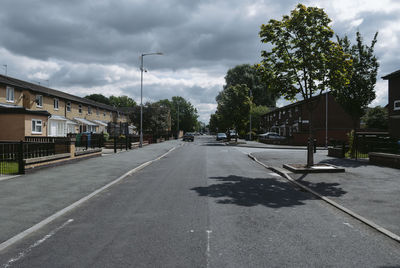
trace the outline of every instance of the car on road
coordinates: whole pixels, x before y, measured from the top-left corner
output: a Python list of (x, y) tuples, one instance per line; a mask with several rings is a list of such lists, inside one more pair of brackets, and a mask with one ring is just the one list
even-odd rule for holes
[(279, 133), (271, 132), (266, 132), (268, 133), (260, 134), (259, 137), (260, 141), (264, 140), (265, 141), (275, 143), (281, 144), (279, 143), (286, 141), (287, 138), (278, 134)]
[(216, 138), (217, 141), (226, 140), (227, 139), (227, 135), (224, 133), (217, 133)]
[(184, 141), (192, 141), (193, 143), (194, 139), (194, 134), (190, 132), (186, 132), (188, 133), (185, 133), (182, 139)]
[(227, 137), (230, 139), (234, 139), (238, 138), (237, 132), (234, 130), (229, 130), (227, 133)]

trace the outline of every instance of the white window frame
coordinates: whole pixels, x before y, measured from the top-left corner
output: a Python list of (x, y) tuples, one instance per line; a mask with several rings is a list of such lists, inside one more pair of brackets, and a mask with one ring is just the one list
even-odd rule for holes
[(67, 112), (71, 112), (71, 102), (67, 102), (66, 105), (66, 110)]
[(11, 87), (7, 86), (6, 89), (6, 101), (12, 103), (14, 103), (15, 99), (15, 91), (13, 87)]
[[(394, 111), (399, 110), (400, 110), (400, 100), (396, 100), (395, 99), (394, 104), (393, 108), (394, 106), (393, 110), (396, 110)], [(395, 106), (398, 105), (398, 107)]]
[(88, 106), (88, 114), (92, 114), (91, 107), (92, 106)]
[(78, 110), (79, 114), (82, 114), (82, 106), (80, 103), (78, 106)]
[(54, 98), (53, 102), (54, 110), (59, 110), (59, 99), (58, 98)]
[(35, 99), (36, 105), (36, 107), (41, 107), (39, 108), (43, 107), (43, 96), (41, 95), (36, 95)]
[[(42, 134), (43, 128), (43, 121), (40, 119), (32, 119), (31, 124), (32, 130), (31, 128), (31, 133), (34, 134)], [(40, 131), (36, 131), (36, 127), (37, 127), (40, 126)], [(39, 123), (40, 121), (40, 125)]]

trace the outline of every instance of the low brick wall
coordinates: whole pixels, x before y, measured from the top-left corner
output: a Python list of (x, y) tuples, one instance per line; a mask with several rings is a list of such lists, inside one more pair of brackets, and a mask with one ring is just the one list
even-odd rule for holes
[(396, 168), (400, 168), (400, 155), (396, 154), (380, 153), (371, 152), (370, 154), (369, 152), (369, 162), (372, 164), (386, 166)]
[(328, 156), (332, 157), (343, 158), (345, 157), (345, 152), (344, 154), (343, 148), (339, 148), (329, 147), (328, 150)]

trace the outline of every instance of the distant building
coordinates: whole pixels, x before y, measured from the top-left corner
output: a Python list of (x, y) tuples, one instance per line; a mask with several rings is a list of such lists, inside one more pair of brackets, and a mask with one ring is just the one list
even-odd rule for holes
[(386, 106), (388, 110), (388, 122), (389, 134), (393, 137), (400, 138), (400, 70), (399, 70), (382, 77), (384, 80), (388, 80), (388, 105)]
[(0, 74), (0, 140), (20, 140), (27, 136), (65, 136), (69, 133), (90, 132), (104, 132), (108, 122), (127, 122), (128, 118), (127, 114), (121, 110), (114, 107), (76, 96), (57, 90), (24, 81)]
[[(313, 131), (318, 145), (322, 146), (326, 144), (326, 140), (334, 140), (347, 141), (347, 135), (353, 128), (353, 120), (335, 100), (333, 96), (329, 93), (325, 93), (307, 100), (303, 100), (274, 110), (264, 115), (261, 124), (265, 132), (275, 132), (288, 138), (289, 143), (295, 145), (306, 145), (308, 140), (309, 132), (309, 125), (310, 121), (307, 106), (310, 102), (314, 102), (315, 108), (313, 111)], [(356, 123), (359, 127), (359, 122)]]

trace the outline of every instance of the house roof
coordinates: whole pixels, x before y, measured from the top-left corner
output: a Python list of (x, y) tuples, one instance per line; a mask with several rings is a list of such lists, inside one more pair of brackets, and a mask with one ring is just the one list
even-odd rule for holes
[(56, 97), (75, 102), (82, 103), (95, 107), (97, 107), (113, 111), (117, 111), (120, 109), (117, 109), (112, 106), (101, 103), (95, 101), (80, 97), (64, 92), (50, 88), (39, 85), (21, 80), (11, 77), (3, 75), (0, 75), (0, 84), (4, 84), (24, 89), (27, 89), (31, 91), (41, 93), (45, 95), (48, 95)]
[(400, 75), (400, 70), (398, 70), (396, 71), (391, 73), (387, 75), (382, 77), (382, 79), (387, 80), (395, 77), (399, 77)]
[(44, 110), (30, 110), (25, 108), (21, 106), (12, 105), (6, 104), (1, 104), (0, 102), (0, 113), (7, 114), (30, 114), (46, 116), (50, 116), (50, 114), (48, 111)]
[(95, 123), (83, 118), (72, 118), (76, 121), (82, 124), (92, 126), (97, 126), (99, 125)]

